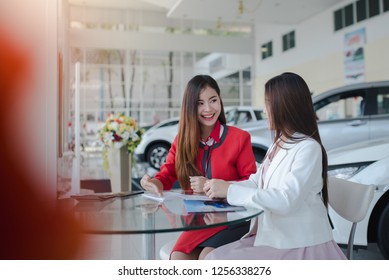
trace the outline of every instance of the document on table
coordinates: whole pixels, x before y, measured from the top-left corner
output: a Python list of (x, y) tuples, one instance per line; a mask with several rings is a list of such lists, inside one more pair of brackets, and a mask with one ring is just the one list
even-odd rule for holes
[(203, 194), (185, 194), (177, 192), (169, 191), (164, 191), (162, 197), (155, 193), (149, 192), (144, 192), (142, 195), (147, 198), (150, 199), (162, 202), (166, 200), (176, 199), (191, 200), (195, 200), (208, 201), (212, 200), (207, 196)]
[(126, 197), (131, 196), (138, 195), (143, 193), (143, 191), (127, 191), (129, 192), (109, 193), (97, 193), (81, 194), (77, 194), (71, 195), (71, 197), (79, 201), (92, 201), (92, 200), (96, 201), (100, 201), (109, 199), (117, 197)]
[(186, 209), (188, 213), (209, 212), (222, 212), (239, 211), (246, 210), (246, 208), (242, 206), (237, 206), (231, 205), (227, 202), (224, 200), (213, 200), (209, 201), (199, 200), (184, 200), (184, 204)]

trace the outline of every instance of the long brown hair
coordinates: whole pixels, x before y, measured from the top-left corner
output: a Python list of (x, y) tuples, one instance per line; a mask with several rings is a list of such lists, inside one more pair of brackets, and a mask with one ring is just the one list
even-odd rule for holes
[(271, 129), (275, 131), (275, 142), (279, 144), (278, 140), (282, 141), (281, 136), (293, 142), (298, 142), (304, 139), (293, 135), (296, 132), (303, 134), (312, 138), (320, 144), (322, 151), (322, 174), (323, 182), (322, 197), (325, 205), (327, 206), (328, 201), (327, 178), (328, 165), (327, 154), (321, 140), (316, 119), (316, 115), (314, 110), (310, 91), (304, 79), (295, 73), (286, 72), (271, 79), (265, 84), (265, 103), (270, 110), (268, 111)]
[(200, 94), (205, 88), (209, 87), (215, 90), (219, 97), (221, 105), (221, 112), (218, 119), (221, 124), (226, 124), (226, 119), (222, 100), (220, 96), (220, 90), (216, 81), (211, 77), (207, 75), (196, 75), (187, 84), (186, 86), (182, 103), (178, 135), (178, 140), (176, 154), (176, 169), (177, 177), (182, 189), (186, 190), (190, 188), (189, 176), (196, 176), (203, 175), (196, 165), (196, 160), (199, 146), (200, 134), (200, 126), (197, 113)]

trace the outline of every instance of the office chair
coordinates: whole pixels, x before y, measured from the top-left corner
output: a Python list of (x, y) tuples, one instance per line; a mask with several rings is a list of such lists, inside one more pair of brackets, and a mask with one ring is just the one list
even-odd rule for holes
[(354, 239), (357, 223), (361, 221), (365, 218), (374, 194), (374, 186), (357, 183), (333, 177), (328, 177), (328, 188), (329, 204), (338, 215), (352, 223), (347, 248), (346, 256), (349, 260), (353, 259), (353, 253)]
[(168, 242), (162, 246), (159, 252), (160, 258), (162, 260), (169, 260), (170, 254), (176, 242), (176, 239), (175, 239)]

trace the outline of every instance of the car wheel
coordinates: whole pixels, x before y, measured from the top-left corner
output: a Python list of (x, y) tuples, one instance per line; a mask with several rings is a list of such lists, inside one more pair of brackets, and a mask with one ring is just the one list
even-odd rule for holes
[(146, 157), (146, 159), (150, 166), (157, 170), (159, 170), (161, 167), (166, 161), (167, 155), (170, 148), (171, 147), (167, 144), (163, 143), (156, 143), (158, 144), (153, 144), (148, 150)]
[(385, 259), (389, 259), (389, 205), (387, 205), (385, 209), (383, 211), (380, 217), (378, 225), (377, 242), (380, 251)]

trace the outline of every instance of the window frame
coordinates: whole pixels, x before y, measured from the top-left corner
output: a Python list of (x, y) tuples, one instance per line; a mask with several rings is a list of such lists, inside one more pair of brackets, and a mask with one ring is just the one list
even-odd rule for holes
[(264, 60), (272, 56), (273, 54), (273, 50), (272, 41), (268, 41), (268, 42), (261, 45), (261, 54), (262, 60)]
[(283, 45), (282, 48), (283, 52), (284, 52), (290, 49), (295, 48), (295, 30), (294, 30), (287, 33), (282, 36), (282, 41)]

